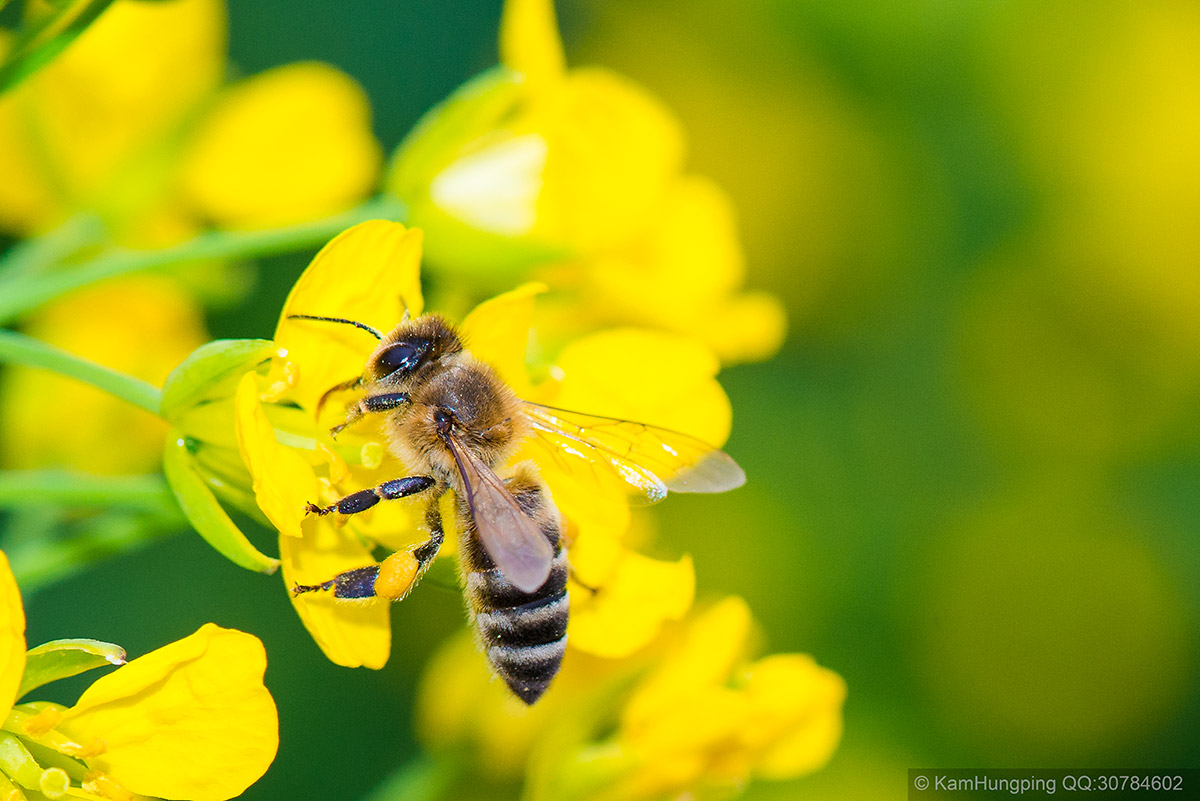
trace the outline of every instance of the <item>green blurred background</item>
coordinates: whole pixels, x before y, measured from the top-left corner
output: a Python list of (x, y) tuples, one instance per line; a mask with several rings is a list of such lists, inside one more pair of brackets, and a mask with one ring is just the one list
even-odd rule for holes
[[(754, 784), (747, 798), (903, 798), (908, 767), (1200, 767), (1200, 635), (1200, 8), (1192, 2), (945, 2), (873, 3), (590, 0), (557, 5), (571, 63), (608, 65), (646, 85), (678, 113), (690, 135), (690, 166), (728, 188), (738, 205), (753, 287), (776, 291), (788, 304), (792, 328), (785, 350), (771, 362), (728, 369), (722, 377), (736, 410), (729, 450), (750, 474), (749, 486), (729, 496), (674, 498), (657, 509), (662, 554), (694, 553), (701, 596), (744, 595), (761, 621), (763, 650), (809, 652), (848, 681), (845, 740), (828, 769), (794, 784)], [(394, 609), (394, 653), (384, 671), (350, 670), (328, 664), (300, 626), (276, 579), (236, 570), (194, 536), (182, 536), (115, 559), (27, 597), (30, 642), (83, 635), (119, 642), (136, 655), (191, 632), (204, 619), (251, 631), (265, 640), (282, 723), (280, 758), (245, 798), (360, 798), (411, 756), (414, 685), (434, 646), (463, 624), (461, 599), (449, 589), (425, 588)], [(231, 58), (247, 74), (299, 59), (328, 60), (357, 78), (371, 95), (378, 138), (390, 151), (423, 112), (467, 78), (494, 63), (499, 2), (231, 0)], [(215, 336), (270, 336), (282, 299), (311, 254), (264, 260), (252, 299), (209, 318)]]

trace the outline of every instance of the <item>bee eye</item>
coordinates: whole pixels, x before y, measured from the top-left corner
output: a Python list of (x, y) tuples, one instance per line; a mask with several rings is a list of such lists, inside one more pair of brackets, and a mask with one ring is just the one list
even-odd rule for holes
[(404, 374), (412, 371), (423, 361), (429, 350), (429, 343), (398, 342), (384, 350), (377, 359), (377, 365), (380, 372), (384, 375)]

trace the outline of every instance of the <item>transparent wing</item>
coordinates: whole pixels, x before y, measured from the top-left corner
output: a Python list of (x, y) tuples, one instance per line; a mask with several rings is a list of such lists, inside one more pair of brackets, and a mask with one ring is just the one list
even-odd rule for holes
[(526, 402), (524, 410), (538, 435), (533, 442), (547, 453), (548, 458), (569, 469), (585, 464), (593, 471), (615, 475), (629, 485), (648, 503), (660, 501), (669, 492), (717, 493), (733, 489), (745, 484), (745, 474), (737, 463), (724, 452), (694, 437), (654, 425), (621, 419), (588, 414)]
[(549, 574), (553, 557), (553, 548), (534, 521), (523, 512), (503, 482), (489, 466), (451, 436), (447, 439), (462, 478), (466, 496), (480, 542), (499, 570), (512, 584), (525, 593), (532, 593), (544, 584)]

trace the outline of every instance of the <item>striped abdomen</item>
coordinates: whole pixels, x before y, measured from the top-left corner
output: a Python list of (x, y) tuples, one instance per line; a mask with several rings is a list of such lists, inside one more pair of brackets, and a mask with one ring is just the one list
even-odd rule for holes
[(565, 648), (570, 596), (566, 592), (568, 569), (565, 550), (561, 546), (561, 523), (557, 511), (547, 497), (543, 484), (529, 471), (522, 471), (505, 482), (519, 505), (536, 523), (554, 547), (554, 558), (547, 581), (534, 593), (524, 593), (512, 585), (496, 568), (476, 537), (474, 523), (464, 501), (460, 497), (457, 510), (460, 527), (460, 560), (466, 596), (480, 642), (494, 671), (522, 701), (531, 705), (543, 694), (560, 668)]

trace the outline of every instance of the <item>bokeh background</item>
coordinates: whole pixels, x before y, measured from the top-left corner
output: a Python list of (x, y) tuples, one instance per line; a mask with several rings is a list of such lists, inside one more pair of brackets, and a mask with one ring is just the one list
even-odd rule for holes
[[(737, 201), (753, 287), (777, 292), (790, 310), (790, 337), (779, 357), (722, 373), (736, 413), (729, 449), (750, 475), (748, 487), (725, 497), (679, 497), (655, 510), (663, 553), (693, 553), (700, 595), (743, 594), (758, 616), (765, 650), (808, 652), (847, 679), (846, 734), (828, 768), (796, 783), (752, 785), (750, 799), (902, 798), (908, 767), (1200, 767), (1200, 144), (1200, 6), (1167, 0), (856, 3), (756, 0), (735, 4), (698, 0), (574, 0), (557, 4), (570, 61), (608, 65), (647, 86), (677, 112), (689, 134), (691, 168), (716, 178)], [(192, 535), (180, 534), (26, 594), (30, 642), (89, 635), (144, 653), (211, 620), (258, 634), (271, 654), (267, 682), (281, 707), (282, 741), (278, 761), (245, 798), (362, 798), (412, 753), (415, 684), (434, 646), (462, 624), (461, 600), (453, 590), (425, 588), (394, 609), (395, 653), (384, 671), (349, 670), (327, 663), (304, 631), (274, 578), (238, 571)], [(332, 62), (359, 80), (371, 96), (375, 134), (390, 151), (426, 109), (494, 62), (500, 2), (230, 0), (230, 58), (244, 74), (307, 58)], [(214, 336), (270, 337), (284, 295), (312, 254), (264, 259), (246, 301), (209, 314)]]

